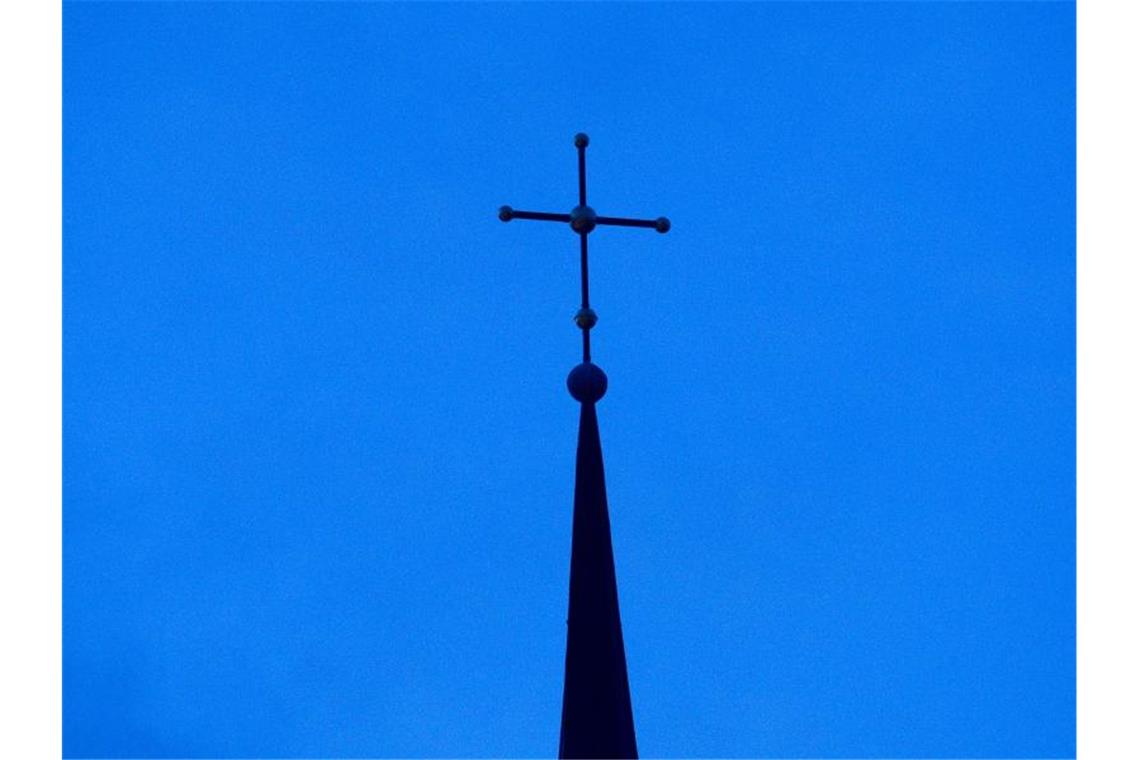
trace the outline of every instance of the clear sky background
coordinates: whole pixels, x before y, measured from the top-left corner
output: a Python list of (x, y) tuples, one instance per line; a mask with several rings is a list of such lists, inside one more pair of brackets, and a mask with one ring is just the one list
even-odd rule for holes
[(1073, 3), (493, 5), (64, 4), (64, 747), (66, 756), (552, 756), (558, 748), (577, 409), (563, 382), (580, 353), (576, 238), (558, 225), (496, 220), (498, 205), (567, 212), (576, 199), (573, 133), (589, 132), (590, 201), (600, 214), (672, 218), (672, 232), (602, 228), (590, 240), (594, 357), (611, 381), (599, 409), (635, 723), (642, 756), (1066, 757), (1075, 754), (1074, 357), (1075, 20)]

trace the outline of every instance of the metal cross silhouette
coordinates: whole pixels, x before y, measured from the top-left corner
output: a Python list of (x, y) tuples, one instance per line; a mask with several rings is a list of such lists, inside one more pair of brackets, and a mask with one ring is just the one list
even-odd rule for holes
[(505, 223), (515, 219), (525, 219), (568, 223), (572, 231), (579, 235), (580, 245), (582, 305), (574, 320), (583, 331), (583, 363), (590, 363), (590, 329), (597, 323), (597, 316), (590, 307), (589, 296), (587, 243), (588, 235), (598, 226), (640, 227), (654, 229), (660, 233), (668, 232), (671, 225), (666, 217), (649, 220), (600, 216), (587, 204), (586, 185), (585, 150), (590, 138), (584, 133), (577, 133), (574, 142), (577, 149), (578, 163), (578, 205), (566, 214), (516, 210), (509, 206), (502, 206), (499, 211), (499, 219)]

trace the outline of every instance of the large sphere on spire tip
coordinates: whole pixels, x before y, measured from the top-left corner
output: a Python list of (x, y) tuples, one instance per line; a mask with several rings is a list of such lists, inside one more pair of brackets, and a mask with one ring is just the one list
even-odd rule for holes
[(608, 386), (608, 378), (601, 368), (590, 362), (584, 362), (573, 368), (567, 377), (567, 386), (572, 397), (582, 403), (589, 403), (596, 402), (604, 396)]

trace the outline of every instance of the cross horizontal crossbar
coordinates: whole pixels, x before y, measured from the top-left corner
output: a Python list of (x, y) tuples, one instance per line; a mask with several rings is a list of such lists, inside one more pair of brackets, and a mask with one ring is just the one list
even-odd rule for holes
[[(665, 232), (669, 230), (670, 222), (664, 217), (652, 220), (602, 216), (596, 216), (591, 219), (595, 225), (628, 227), (655, 229), (660, 232)], [(570, 223), (574, 220), (571, 214), (517, 210), (505, 205), (500, 210), (499, 216), (502, 221), (507, 222), (515, 219), (549, 221), (564, 223)]]
[[(601, 225), (605, 225), (629, 227), (636, 227), (656, 229), (662, 226), (662, 219), (652, 220), (634, 219), (614, 217), (598, 216), (596, 219), (596, 224)], [(669, 222), (665, 220), (666, 226)]]
[(566, 223), (570, 222), (570, 215), (556, 213), (515, 210), (505, 206), (500, 212), (500, 218), (504, 221), (509, 221), (513, 219), (524, 219), (546, 221), (552, 221)]

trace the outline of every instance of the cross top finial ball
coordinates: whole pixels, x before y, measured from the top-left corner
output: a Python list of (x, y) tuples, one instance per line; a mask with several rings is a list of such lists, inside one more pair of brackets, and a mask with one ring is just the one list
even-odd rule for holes
[(589, 136), (585, 133), (580, 132), (575, 135), (574, 142), (575, 146), (579, 148), (583, 148), (589, 145)]

